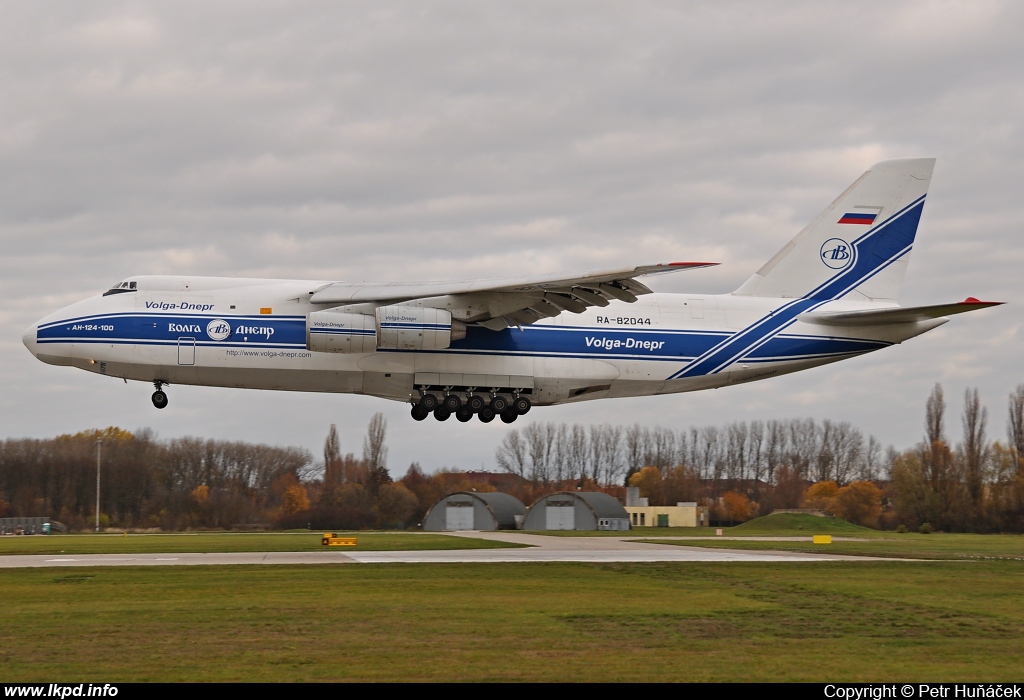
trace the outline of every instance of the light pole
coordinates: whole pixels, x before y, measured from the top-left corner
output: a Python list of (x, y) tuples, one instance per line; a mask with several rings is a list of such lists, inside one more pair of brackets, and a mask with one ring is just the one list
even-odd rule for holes
[(101, 458), (102, 438), (97, 438), (96, 442), (97, 450), (97, 463), (96, 486), (96, 505), (95, 528), (95, 532), (99, 533), (100, 513), (100, 474)]

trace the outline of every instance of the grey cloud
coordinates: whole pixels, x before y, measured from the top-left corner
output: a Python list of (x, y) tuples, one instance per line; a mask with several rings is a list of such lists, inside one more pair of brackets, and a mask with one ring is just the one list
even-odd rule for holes
[[(356, 441), (369, 413), (383, 409), (408, 441), (391, 449), (395, 464), (418, 456), (427, 466), (489, 464), (503, 427), (458, 425), (464, 449), (449, 453), (454, 427), (411, 424), (404, 408), (356, 397), (292, 396), (175, 387), (169, 412), (145, 412), (147, 389), (41, 365), (20, 347), (20, 331), (38, 316), (133, 273), (164, 272), (334, 279), (435, 279), (701, 258), (719, 259), (723, 266), (657, 281), (658, 290), (726, 292), (737, 286), (869, 165), (883, 158), (934, 154), (940, 160), (907, 281), (906, 302), (925, 303), (979, 295), (1021, 299), (1019, 233), (1024, 63), (1017, 33), (1024, 11), (1014, 2), (861, 4), (841, 3), (247, 3), (242, 6), (111, 2), (61, 6), (17, 5), (0, 30), (0, 219), (4, 394), (0, 408), (10, 435), (45, 435), (101, 423), (149, 424), (169, 434), (221, 431), (225, 436), (299, 443), (316, 450), (329, 422), (346, 422)], [(851, 420), (888, 442), (915, 440), (923, 401), (935, 381), (949, 381), (948, 395), (977, 384), (997, 416), (1011, 386), (1024, 380), (1017, 366), (1021, 314), (1012, 305), (958, 320), (901, 348), (763, 384), (703, 394), (574, 406), (539, 412), (541, 420), (705, 423), (786, 413)]]

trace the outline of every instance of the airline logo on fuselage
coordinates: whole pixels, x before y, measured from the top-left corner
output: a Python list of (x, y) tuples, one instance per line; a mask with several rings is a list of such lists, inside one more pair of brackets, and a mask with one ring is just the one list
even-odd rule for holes
[[(260, 337), (267, 340), (275, 334), (275, 329), (269, 326), (255, 325), (238, 325), (233, 330), (229, 322), (223, 319), (215, 319), (208, 322), (205, 328), (206, 335), (213, 341), (223, 341), (234, 335), (247, 337), (251, 335)], [(168, 333), (192, 333), (197, 334), (202, 333), (202, 326), (192, 323), (180, 323), (168, 322)]]
[(211, 321), (207, 324), (206, 331), (207, 335), (214, 341), (222, 341), (228, 338), (232, 332), (230, 326), (224, 319), (216, 319)]
[(146, 309), (156, 309), (164, 311), (175, 310), (200, 311), (201, 312), (209, 311), (214, 308), (214, 304), (201, 304), (185, 302), (178, 303), (166, 302), (147, 301), (145, 304)]
[(640, 340), (632, 337), (623, 339), (603, 337), (594, 337), (586, 336), (585, 340), (587, 347), (594, 347), (606, 350), (625, 349), (645, 350), (652, 352), (659, 350), (665, 345), (665, 341), (649, 340)]

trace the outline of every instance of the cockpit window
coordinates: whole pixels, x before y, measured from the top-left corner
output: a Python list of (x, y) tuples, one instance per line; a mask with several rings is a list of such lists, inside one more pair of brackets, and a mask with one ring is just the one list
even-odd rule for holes
[(113, 286), (102, 295), (105, 296), (116, 294), (137, 291), (137, 281), (123, 281)]

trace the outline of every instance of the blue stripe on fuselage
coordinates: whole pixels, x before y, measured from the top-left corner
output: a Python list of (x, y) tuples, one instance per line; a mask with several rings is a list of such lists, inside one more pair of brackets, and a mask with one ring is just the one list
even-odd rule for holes
[(524, 326), (522, 330), (509, 328), (499, 331), (470, 326), (464, 339), (452, 342), (449, 349), (456, 351), (477, 351), (522, 354), (563, 354), (596, 358), (617, 357), (660, 359), (677, 359), (693, 357), (711, 347), (729, 334), (722, 332), (679, 331), (638, 331), (557, 326)]
[[(306, 321), (304, 316), (277, 317), (273, 316), (215, 316), (207, 315), (122, 313), (118, 314), (98, 314), (44, 324), (37, 329), (37, 342), (44, 344), (49, 343), (173, 344), (181, 337), (194, 337), (199, 344), (235, 346), (239, 345), (268, 344), (277, 347), (306, 347)], [(230, 334), (221, 340), (214, 340), (207, 331), (208, 324), (221, 319), (230, 326)]]

